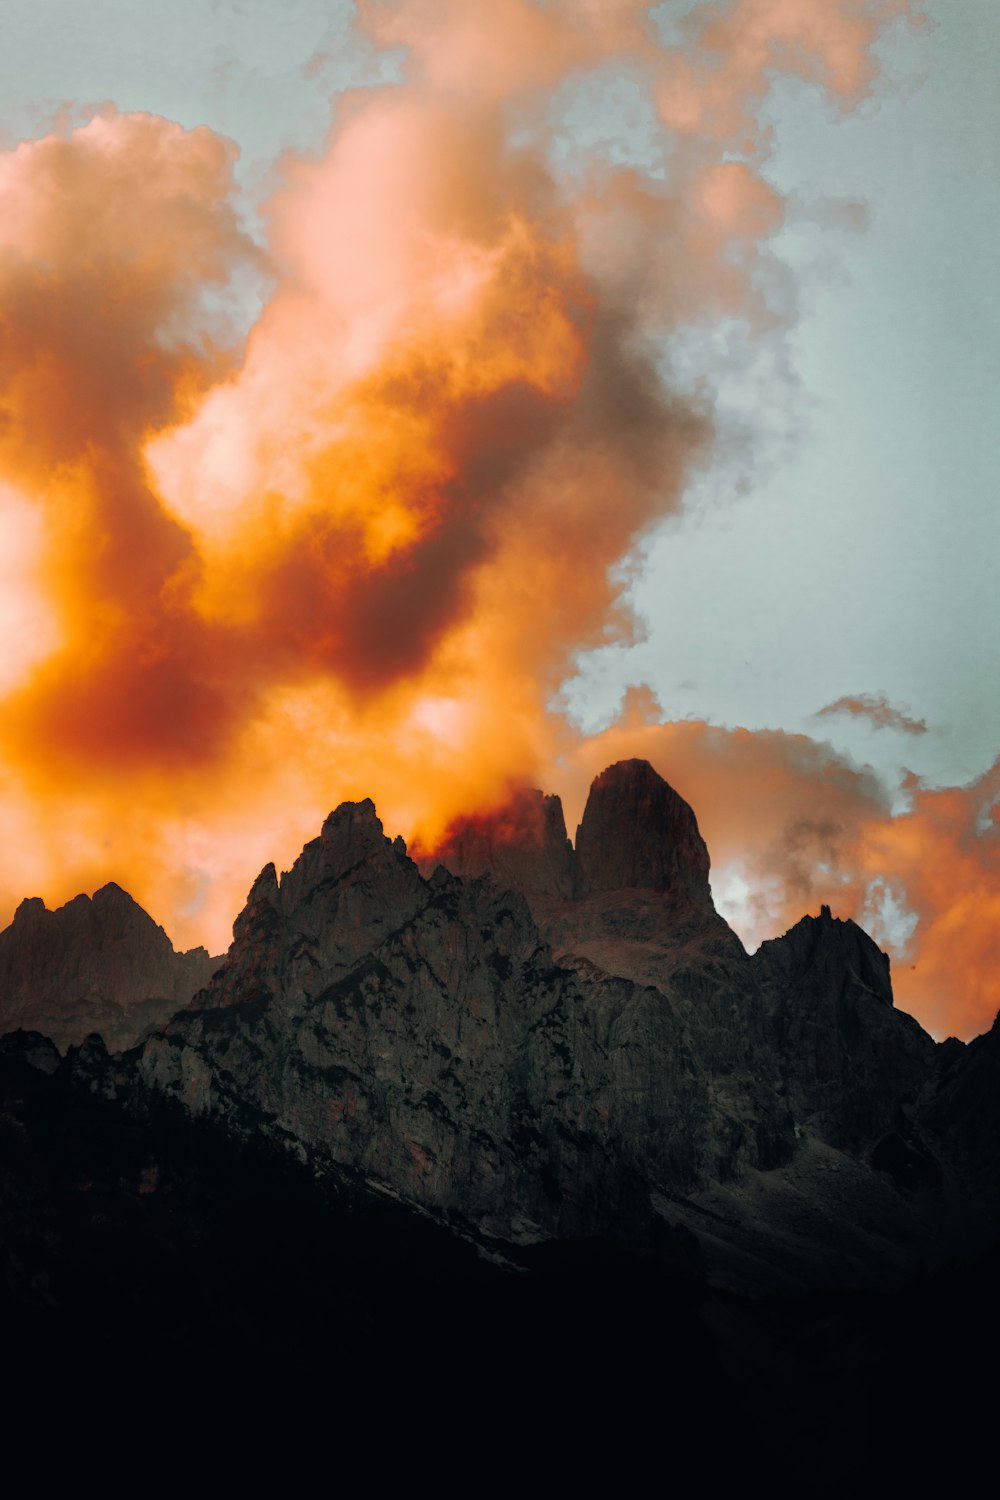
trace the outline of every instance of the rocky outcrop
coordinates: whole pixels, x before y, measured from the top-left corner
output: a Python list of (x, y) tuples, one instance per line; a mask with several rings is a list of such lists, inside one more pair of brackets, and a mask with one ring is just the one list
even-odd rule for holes
[(952, 1037), (940, 1046), (938, 1085), (925, 1111), (927, 1123), (954, 1159), (970, 1188), (985, 1207), (1000, 1215), (1000, 1018), (998, 1014), (990, 1031), (975, 1038), (966, 1045)]
[(91, 897), (80, 895), (53, 912), (38, 898), (25, 899), (16, 911), (12, 925), (0, 934), (0, 1033), (21, 1028), (45, 1033), (61, 1048), (83, 1041), (89, 1032), (99, 1031), (112, 1049), (133, 1046), (147, 1029), (164, 1022), (206, 984), (218, 963), (202, 948), (176, 954), (165, 932), (116, 884), (108, 884)]
[(592, 785), (576, 841), (575, 895), (583, 897), (603, 892), (636, 889), (683, 894), (703, 905), (710, 906), (709, 855), (692, 809), (646, 761), (632, 760), (615, 764), (598, 776)]
[(543, 794), (540, 790), (524, 788), (516, 790), (507, 806), (488, 814), (464, 816), (454, 821), (432, 857), (417, 860), (428, 875), (439, 862), (454, 874), (464, 878), (489, 874), (502, 885), (519, 891), (531, 900), (546, 899), (565, 900), (572, 896), (574, 883), (574, 851), (567, 834), (560, 797)]
[(547, 910), (547, 902), (580, 899), (599, 893), (641, 890), (683, 897), (710, 909), (709, 856), (692, 809), (645, 760), (628, 760), (609, 767), (593, 782), (574, 846), (569, 842), (560, 798), (535, 789), (517, 788), (506, 805), (487, 814), (459, 817), (430, 856), (417, 856), (426, 874), (440, 861), (453, 873), (463, 877), (487, 874), (530, 898), (534, 910)]
[(903, 1111), (915, 1109), (936, 1066), (936, 1045), (913, 1018), (894, 1009), (888, 956), (852, 921), (838, 920), (825, 905), (818, 918), (805, 917), (780, 939), (763, 943), (751, 962), (754, 977), (762, 989), (787, 1096), (798, 1121), (811, 1127), (830, 1144), (858, 1152), (871, 1149), (884, 1132), (894, 1128)]
[[(938, 1046), (892, 1003), (888, 959), (858, 927), (823, 910), (750, 957), (711, 904), (707, 855), (692, 812), (648, 765), (625, 761), (597, 778), (573, 852), (557, 799), (521, 793), (508, 814), (463, 823), (444, 850), (453, 864), (417, 867), (400, 839), (386, 838), (371, 801), (342, 804), (284, 875), (268, 864), (253, 884), (226, 960), (193, 1002), (126, 1056), (110, 1060), (99, 1042), (87, 1041), (66, 1062), (74, 1086), (142, 1113), (156, 1099), (233, 1136), (284, 1152), (321, 1180), (351, 1181), (428, 1216), (500, 1256), (533, 1244), (600, 1237), (644, 1252), (688, 1244), (717, 1285), (747, 1289), (853, 1285), (948, 1261), (997, 1227), (984, 1182), (997, 1158), (995, 1045)], [(18, 918), (25, 932), (43, 915), (31, 904)]]
[[(370, 802), (342, 805), (286, 875), (267, 867), (253, 886), (226, 963), (193, 1008), (147, 1042), (138, 1065), (144, 1085), (236, 1130), (260, 1131), (318, 1169), (347, 1171), (475, 1233), (505, 1243), (595, 1234), (647, 1240), (657, 1224), (691, 1231), (708, 1248), (715, 1274), (737, 1285), (801, 1279), (804, 1266), (821, 1262), (832, 1279), (895, 1270), (918, 1254), (950, 1254), (944, 1223), (959, 1189), (920, 1113), (937, 1069), (937, 1048), (914, 1021), (893, 1009), (887, 959), (861, 930), (822, 911), (751, 958), (709, 903), (706, 856), (693, 816), (656, 775), (627, 762), (600, 777), (588, 826), (601, 830), (609, 805), (625, 807), (630, 837), (568, 889), (559, 804), (527, 796), (491, 842), (491, 824), (467, 825), (452, 845), (461, 876), (438, 865), (429, 879), (384, 832)], [(845, 1193), (864, 1206), (864, 1228), (845, 1218)], [(612, 878), (656, 883), (587, 890)]]

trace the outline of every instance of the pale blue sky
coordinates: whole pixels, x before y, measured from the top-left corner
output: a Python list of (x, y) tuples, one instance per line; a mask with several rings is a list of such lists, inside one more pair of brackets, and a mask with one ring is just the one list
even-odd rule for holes
[[(609, 708), (624, 674), (656, 686), (668, 715), (798, 730), (825, 738), (889, 773), (902, 763), (936, 781), (962, 781), (982, 772), (1000, 752), (1000, 509), (996, 482), (1000, 466), (1000, 10), (989, 0), (933, 0), (931, 27), (916, 36), (895, 30), (882, 51), (887, 76), (879, 97), (845, 119), (804, 87), (783, 86), (772, 104), (777, 149), (768, 174), (782, 190), (808, 200), (819, 194), (865, 201), (869, 223), (861, 233), (792, 224), (775, 247), (796, 270), (801, 308), (786, 349), (797, 387), (781, 380), (733, 381), (729, 399), (742, 413), (749, 388), (762, 409), (771, 400), (791, 420), (792, 436), (773, 457), (740, 446), (733, 465), (712, 470), (683, 517), (661, 528), (633, 596), (648, 625), (648, 640), (632, 650), (609, 650), (586, 663), (572, 700), (589, 723)], [(810, 717), (841, 695), (883, 692), (928, 722), (929, 733), (916, 739), (842, 719)], [(734, 501), (733, 480), (749, 479), (749, 493)]]

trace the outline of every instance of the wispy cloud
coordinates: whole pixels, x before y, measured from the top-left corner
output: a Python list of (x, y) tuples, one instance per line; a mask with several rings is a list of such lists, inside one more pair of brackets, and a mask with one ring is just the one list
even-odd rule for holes
[(890, 729), (912, 735), (922, 735), (928, 732), (926, 720), (912, 718), (901, 709), (891, 704), (884, 693), (875, 694), (845, 695), (819, 710), (813, 717), (820, 717), (847, 714), (857, 718), (865, 718), (877, 729)]

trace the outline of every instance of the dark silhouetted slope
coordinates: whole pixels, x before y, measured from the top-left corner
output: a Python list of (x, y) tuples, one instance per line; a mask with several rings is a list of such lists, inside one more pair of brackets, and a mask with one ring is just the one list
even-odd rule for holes
[(22, 901), (9, 928), (0, 934), (0, 1033), (21, 1027), (44, 1032), (61, 1047), (81, 1042), (90, 1031), (99, 1031), (113, 1048), (132, 1046), (149, 1026), (163, 1023), (207, 982), (218, 963), (202, 948), (176, 954), (165, 932), (116, 884), (108, 884), (91, 897), (80, 895), (53, 912), (37, 897)]

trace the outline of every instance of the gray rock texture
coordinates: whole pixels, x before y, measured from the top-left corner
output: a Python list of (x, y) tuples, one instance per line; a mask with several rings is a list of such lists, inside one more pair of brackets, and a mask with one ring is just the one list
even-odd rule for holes
[(427, 874), (440, 862), (456, 875), (464, 877), (490, 874), (498, 883), (531, 896), (568, 899), (573, 893), (575, 860), (573, 847), (568, 837), (560, 798), (532, 789), (519, 789), (499, 813), (458, 818), (452, 825), (445, 840), (431, 860), (419, 861)]
[(188, 1116), (213, 1118), (235, 1134), (275, 1142), (318, 1175), (351, 1179), (439, 1221), (496, 1255), (546, 1239), (603, 1237), (633, 1248), (693, 1245), (714, 1284), (739, 1290), (801, 1290), (811, 1286), (877, 1284), (954, 1260), (997, 1234), (999, 1030), (971, 1045), (937, 1044), (893, 1005), (888, 960), (858, 926), (823, 910), (750, 956), (711, 904), (708, 855), (691, 808), (643, 761), (611, 766), (595, 781), (573, 850), (558, 799), (521, 791), (501, 813), (458, 823), (435, 860), (418, 868), (400, 839), (386, 838), (371, 801), (342, 804), (284, 875), (268, 864), (253, 884), (226, 959), (187, 1008), (193, 956), (174, 955), (164, 934), (116, 887), (52, 913), (27, 902), (0, 944), (0, 976), (35, 974), (8, 1014), (43, 1031), (37, 1011), (90, 1016), (113, 1048), (156, 964), (177, 995), (176, 1014), (126, 1057), (112, 1060), (92, 1041), (75, 1053), (71, 1068), (89, 1090), (110, 1097), (173, 1099)]
[(574, 852), (569, 850), (558, 800), (525, 792), (497, 819), (464, 820), (443, 851), (455, 868), (421, 872), (401, 843), (385, 837), (371, 802), (342, 805), (280, 881), (270, 865), (254, 883), (226, 962), (194, 1007), (147, 1041), (139, 1064), (145, 1085), (175, 1096), (188, 1109), (269, 1134), (316, 1168), (348, 1171), (477, 1235), (501, 1242), (596, 1234), (642, 1241), (662, 1227), (693, 1231), (720, 1282), (737, 1286), (796, 1285), (819, 1263), (827, 1280), (888, 1276), (955, 1251), (949, 1227), (974, 1216), (969, 1193), (928, 1114), (940, 1071), (940, 1050), (914, 1021), (893, 1008), (887, 958), (860, 929), (823, 911), (750, 957), (711, 904), (706, 850), (691, 811), (648, 765), (625, 761), (597, 778)]
[(576, 841), (575, 895), (584, 897), (601, 892), (637, 889), (687, 895), (691, 900), (711, 907), (709, 884), (709, 855), (691, 808), (646, 761), (632, 760), (615, 764), (597, 777), (592, 785)]
[(863, 1152), (893, 1126), (901, 1108), (914, 1108), (936, 1069), (937, 1045), (912, 1017), (894, 1009), (888, 956), (852, 921), (838, 920), (824, 905), (819, 918), (805, 917), (781, 939), (763, 943), (753, 959), (754, 973), (761, 987), (790, 1105), (799, 1120), (812, 1126), (829, 1144)]
[(89, 1032), (99, 1031), (112, 1049), (132, 1047), (149, 1027), (162, 1024), (209, 980), (218, 962), (202, 948), (176, 954), (165, 932), (116, 884), (108, 884), (90, 897), (81, 894), (53, 912), (37, 897), (23, 900), (10, 927), (0, 934), (0, 1033), (21, 1029), (43, 1032), (61, 1048), (82, 1042)]

